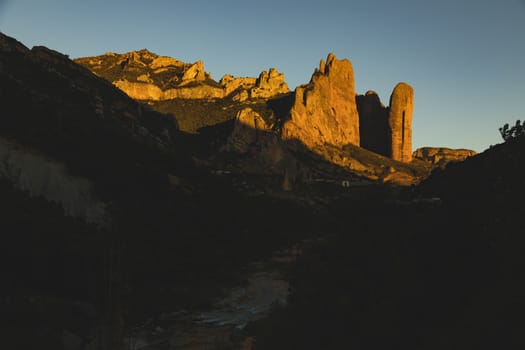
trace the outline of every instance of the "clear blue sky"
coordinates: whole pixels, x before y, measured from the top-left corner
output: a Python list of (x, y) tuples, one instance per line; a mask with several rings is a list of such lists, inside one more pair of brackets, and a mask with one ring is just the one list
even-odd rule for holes
[(255, 76), (272, 66), (284, 73), (291, 88), (307, 82), (320, 59), (332, 52), (339, 58), (349, 58), (354, 66), (357, 93), (375, 90), (386, 105), (395, 83), (405, 81), (415, 88), (415, 106), (413, 120), (413, 148), (424, 146), (443, 146), (481, 151), (501, 141), (497, 128), (525, 117), (525, 0), (315, 0), (171, 0), (95, 0), (85, 1), (63, 0), (0, 0), (0, 31), (16, 38), (27, 46), (44, 45), (69, 55), (73, 58), (101, 54), (107, 51), (122, 52), (144, 48), (188, 62), (203, 60), (207, 69), (217, 81), (225, 72), (240, 76)]

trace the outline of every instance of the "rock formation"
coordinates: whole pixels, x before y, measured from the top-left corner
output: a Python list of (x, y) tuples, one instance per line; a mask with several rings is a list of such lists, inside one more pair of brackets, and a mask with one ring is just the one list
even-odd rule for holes
[[(157, 109), (175, 114), (185, 131), (197, 133), (199, 128), (218, 124), (235, 118), (234, 129), (225, 148), (240, 153), (248, 152), (256, 144), (262, 149), (260, 136), (263, 130), (270, 127), (258, 113), (265, 105), (272, 109), (275, 119), (272, 123), (277, 126), (269, 134), (279, 138), (293, 150), (308, 150), (333, 163), (348, 169), (363, 171), (366, 166), (348, 156), (348, 145), (358, 146), (398, 161), (410, 162), (412, 156), (411, 143), (411, 124), (413, 100), (413, 89), (405, 83), (398, 84), (392, 94), (389, 107), (384, 106), (375, 92), (369, 91), (363, 96), (356, 96), (354, 88), (354, 77), (352, 64), (348, 59), (339, 60), (332, 54), (320, 62), (319, 67), (314, 72), (309, 83), (297, 88), (291, 95), (283, 74), (272, 68), (261, 73), (258, 78), (224, 75), (219, 82), (213, 81), (205, 71), (202, 61), (189, 64), (167, 57), (160, 57), (146, 50), (121, 55), (115, 54), (77, 60), (82, 64), (108, 80), (135, 99), (144, 100)], [(242, 109), (249, 104), (259, 106), (250, 111)]]
[(296, 159), (288, 150), (272, 127), (274, 117), (271, 111), (266, 111), (271, 114), (265, 117), (260, 113), (248, 107), (238, 112), (235, 121), (233, 131), (228, 138), (224, 151), (239, 153), (252, 156), (253, 160), (246, 163), (242, 166), (244, 172), (249, 173), (254, 172), (258, 174), (269, 174), (282, 176), (282, 186), (283, 190), (288, 191), (292, 190), (295, 184), (296, 180), (300, 175), (299, 164)]
[(476, 155), (476, 151), (465, 149), (453, 149), (441, 147), (425, 147), (419, 148), (413, 152), (413, 157), (433, 164), (438, 166), (443, 167), (450, 162), (456, 162), (463, 161), (469, 157)]
[(169, 57), (164, 56), (161, 56), (154, 58), (150, 65), (151, 68), (154, 69), (169, 67), (184, 67), (186, 63), (177, 60), (177, 59)]
[(111, 82), (131, 97), (138, 100), (159, 101), (178, 99), (221, 99), (231, 95), (234, 101), (241, 102), (250, 99), (263, 99), (290, 92), (283, 75), (273, 68), (260, 74), (259, 78), (237, 78), (227, 74), (218, 82), (214, 81), (209, 73), (205, 71), (203, 62), (199, 60), (192, 64), (185, 63), (174, 58), (157, 55), (145, 49), (122, 54), (108, 53), (100, 56), (80, 58), (75, 61), (89, 69), (99, 76)]
[(114, 85), (123, 91), (129, 96), (138, 100), (143, 100), (160, 101), (174, 99), (197, 99), (220, 98), (224, 98), (224, 90), (221, 88), (206, 84), (199, 84), (196, 86), (184, 86), (163, 90), (156, 85), (151, 83), (135, 82), (131, 82), (127, 80), (118, 80), (113, 82)]
[(349, 144), (360, 145), (359, 124), (359, 118), (356, 105), (354, 87), (354, 78), (352, 64), (348, 59), (338, 60), (333, 54), (329, 54), (326, 63), (322, 60), (319, 67), (313, 74), (310, 83), (297, 88), (295, 92), (295, 96), (289, 119), (284, 124), (282, 130), (282, 139), (290, 141), (298, 141), (310, 149), (316, 146), (330, 145), (341, 147)]
[(182, 80), (183, 82), (190, 81), (202, 81), (206, 79), (206, 73), (204, 70), (204, 66), (203, 62), (199, 60), (194, 64), (190, 66), (186, 69), (185, 70), (182, 76)]
[(251, 108), (245, 108), (237, 113), (234, 124), (234, 128), (227, 141), (225, 149), (227, 151), (232, 151), (240, 153), (247, 153), (251, 147), (257, 144), (263, 136), (263, 133), (270, 131), (270, 126), (262, 116)]
[(412, 118), (414, 94), (413, 88), (409, 85), (405, 83), (398, 83), (394, 89), (390, 98), (390, 103), (388, 119), (388, 124), (390, 136), (390, 158), (403, 162), (410, 162), (412, 159)]
[(37, 152), (0, 137), (0, 177), (12, 183), (14, 187), (28, 193), (34, 197), (42, 197), (52, 202), (58, 203), (63, 209), (66, 215), (79, 218), (88, 223), (107, 228), (110, 224), (109, 206), (97, 197), (93, 184), (87, 178), (71, 175), (66, 165)]
[(382, 104), (378, 95), (373, 91), (369, 91), (364, 95), (358, 95), (356, 98), (357, 106), (359, 114), (360, 138), (360, 145), (364, 148), (384, 156), (390, 156), (389, 152), (390, 148), (388, 125), (388, 109)]
[(279, 73), (275, 68), (270, 68), (269, 71), (263, 71), (259, 76), (254, 87), (250, 90), (249, 94), (251, 98), (267, 98), (275, 96), (279, 94), (288, 93), (289, 89), (287, 84), (283, 73)]
[(224, 94), (227, 96), (237, 90), (248, 90), (254, 87), (256, 83), (257, 79), (252, 77), (235, 77), (231, 75), (227, 74), (220, 79), (219, 83), (225, 90)]

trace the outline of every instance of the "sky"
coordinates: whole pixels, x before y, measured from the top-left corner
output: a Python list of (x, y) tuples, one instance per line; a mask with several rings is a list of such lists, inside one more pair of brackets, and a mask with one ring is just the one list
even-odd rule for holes
[(411, 85), (415, 92), (413, 123), (413, 148), (428, 146), (472, 149), (479, 152), (502, 141), (498, 129), (503, 124), (525, 119), (525, 0), (301, 0), (110, 0), (0, 0), (0, 31), (17, 39), (27, 46), (43, 45), (66, 54), (73, 58), (99, 55), (109, 51), (119, 53), (146, 48), (160, 55), (170, 56), (186, 62), (204, 61), (205, 68), (217, 81), (225, 74), (257, 77), (261, 71), (274, 67), (284, 74), (291, 89), (308, 82), (319, 61), (332, 51), (337, 57), (350, 59), (354, 67), (356, 93), (363, 94), (370, 89), (376, 91), (386, 106), (395, 84), (402, 81)]

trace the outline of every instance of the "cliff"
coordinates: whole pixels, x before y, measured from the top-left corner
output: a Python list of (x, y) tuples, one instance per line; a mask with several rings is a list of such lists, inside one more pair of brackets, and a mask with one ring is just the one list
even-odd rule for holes
[(353, 64), (348, 60), (338, 60), (333, 54), (329, 54), (326, 63), (322, 60), (319, 67), (313, 74), (309, 84), (296, 88), (294, 101), (291, 109), (289, 118), (284, 124), (282, 130), (282, 136), (284, 140), (297, 140), (309, 147), (328, 145), (340, 147), (350, 144), (359, 145), (359, 118), (355, 100)]
[(109, 53), (94, 57), (79, 58), (74, 61), (86, 67), (99, 76), (111, 82), (131, 97), (138, 100), (161, 101), (177, 99), (220, 99), (230, 96), (238, 101), (243, 101), (248, 99), (267, 98), (280, 94), (289, 92), (283, 74), (272, 68), (267, 72), (262, 72), (258, 78), (237, 78), (230, 75), (223, 76), (219, 82), (213, 80), (210, 73), (206, 72), (202, 60), (194, 63), (186, 63), (170, 57), (160, 56), (145, 49), (121, 54)]
[(404, 162), (410, 162), (412, 159), (412, 116), (413, 110), (414, 92), (412, 87), (405, 83), (398, 83), (394, 89), (390, 98), (389, 114), (388, 119), (390, 141), (390, 158)]
[(413, 153), (413, 157), (430, 163), (443, 168), (450, 162), (460, 162), (465, 160), (477, 154), (475, 151), (466, 149), (453, 149), (442, 147), (422, 147), (424, 148), (419, 148)]

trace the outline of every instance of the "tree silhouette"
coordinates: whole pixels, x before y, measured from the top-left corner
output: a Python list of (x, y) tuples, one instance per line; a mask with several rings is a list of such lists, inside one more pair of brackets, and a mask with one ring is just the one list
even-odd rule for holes
[(506, 142), (512, 139), (525, 135), (525, 120), (522, 125), (521, 120), (517, 120), (515, 125), (514, 126), (509, 128), (509, 124), (507, 123), (502, 127), (498, 128), (501, 135), (505, 142)]

